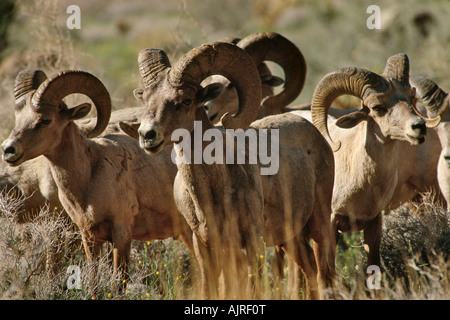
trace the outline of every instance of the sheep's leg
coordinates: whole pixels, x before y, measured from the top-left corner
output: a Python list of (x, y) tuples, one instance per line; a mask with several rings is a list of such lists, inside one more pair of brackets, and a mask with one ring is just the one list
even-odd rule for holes
[[(272, 264), (272, 271), (274, 280), (274, 284), (275, 288), (280, 288), (281, 284), (282, 279), (283, 280), (284, 276), (285, 254), (283, 250), (282, 246), (277, 246), (276, 245), (274, 258)], [(277, 299), (281, 299), (281, 290), (276, 290), (274, 294)]]
[(244, 253), (242, 249), (234, 246), (228, 246), (219, 251), (221, 254), (217, 261), (216, 265), (219, 266), (222, 271), (221, 277), (222, 275), (223, 288), (221, 288), (219, 298), (222, 299), (249, 299), (252, 295), (250, 292), (252, 291), (250, 282), (252, 282), (250, 278), (254, 275), (249, 256)]
[(294, 261), (290, 260), (288, 262), (288, 267), (287, 265), (288, 271), (287, 286), (289, 294), (290, 299), (294, 299), (297, 300), (301, 297), (299, 296), (300, 290), (300, 286), (299, 280), (301, 279), (301, 275), (302, 273), (299, 267)]
[(94, 295), (92, 296), (97, 296), (97, 286), (96, 282), (98, 270), (96, 263), (92, 264), (95, 260), (97, 260), (100, 255), (101, 251), (101, 243), (96, 242), (93, 234), (88, 231), (85, 231), (81, 233), (83, 245), (86, 257), (87, 262), (91, 265), (91, 270), (93, 270), (89, 273), (88, 282), (88, 287)]
[(179, 237), (181, 240), (185, 245), (190, 252), (195, 255), (195, 253), (193, 247), (193, 233), (191, 229), (189, 228), (184, 230), (183, 230), (179, 236)]
[(364, 247), (367, 254), (367, 261), (368, 265), (375, 265), (381, 268), (380, 257), (380, 248), (382, 233), (382, 215), (380, 212), (377, 217), (366, 225), (364, 229)]
[(291, 240), (281, 246), (288, 256), (288, 258), (294, 260), (300, 268), (305, 278), (307, 294), (307, 298), (312, 299), (318, 299), (319, 297), (318, 293), (317, 274), (317, 269), (315, 261), (314, 253), (312, 249), (307, 240), (302, 234), (298, 234)]
[(112, 236), (113, 248), (113, 260), (114, 274), (115, 278), (119, 278), (122, 284), (122, 289), (126, 289), (126, 284), (128, 280), (128, 267), (129, 263), (132, 237), (131, 234), (131, 227), (127, 226), (122, 225), (118, 226), (115, 226), (113, 232)]
[(219, 281), (220, 269), (217, 263), (217, 259), (214, 255), (215, 251), (201, 242), (201, 241), (195, 233), (193, 233), (192, 236), (193, 249), (195, 254), (196, 259), (199, 265), (201, 280), (201, 299), (212, 299), (217, 298), (217, 291), (219, 287)]
[(99, 257), (101, 253), (101, 246), (102, 244), (95, 241), (95, 238), (93, 234), (89, 232), (82, 232), (81, 237), (82, 235), (82, 240), (85, 253), (87, 260), (90, 262)]
[(199, 266), (200, 271), (201, 285), (201, 299), (210, 299), (211, 297), (209, 293), (208, 286), (208, 279), (207, 275), (206, 266), (207, 261), (205, 261), (205, 248), (201, 248), (203, 247), (203, 245), (199, 240), (196, 234), (194, 233), (193, 232), (192, 238), (193, 248), (195, 256)]
[(247, 291), (245, 299), (261, 299), (261, 291), (262, 271), (262, 267), (260, 261), (260, 256), (263, 251), (263, 247), (255, 245), (257, 246), (247, 246), (246, 250), (247, 254), (246, 257), (248, 265), (248, 271), (247, 286), (246, 291)]
[[(287, 268), (288, 268), (287, 289), (290, 299), (299, 299), (299, 280), (301, 276), (301, 271), (296, 262), (289, 258)], [(284, 277), (284, 252), (282, 249), (282, 245), (276, 246), (276, 248), (272, 270), (274, 276), (275, 282), (275, 287), (278, 288), (281, 284), (281, 282)], [(276, 298), (281, 298), (280, 289), (274, 293)]]
[(335, 261), (336, 239), (336, 234), (333, 234), (333, 229), (330, 222), (331, 206), (326, 203), (317, 202), (312, 215), (308, 223), (308, 227), (313, 241), (313, 245), (318, 271), (317, 277), (318, 277), (319, 290), (322, 299), (325, 288), (333, 288), (335, 277)]

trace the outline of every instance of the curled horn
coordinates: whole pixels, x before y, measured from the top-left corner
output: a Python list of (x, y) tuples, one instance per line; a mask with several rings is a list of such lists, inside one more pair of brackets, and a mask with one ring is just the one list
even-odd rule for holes
[(97, 136), (103, 132), (108, 124), (111, 112), (111, 101), (109, 93), (100, 80), (91, 74), (83, 71), (66, 70), (59, 73), (43, 82), (37, 90), (32, 99), (32, 103), (35, 108), (38, 108), (42, 105), (46, 105), (58, 107), (64, 97), (71, 94), (78, 93), (88, 96), (93, 102), (97, 111), (97, 122), (94, 128), (87, 136), (89, 139)]
[(389, 57), (386, 63), (385, 68), (383, 72), (383, 75), (390, 79), (394, 80), (401, 84), (402, 86), (406, 87), (410, 87), (409, 80), (409, 71), (410, 69), (409, 64), (409, 60), (407, 55), (403, 53), (400, 53), (393, 56)]
[(338, 97), (345, 94), (353, 95), (363, 100), (370, 94), (377, 91), (383, 91), (387, 89), (388, 85), (385, 79), (379, 75), (370, 71), (360, 68), (348, 67), (339, 69), (324, 76), (319, 82), (315, 89), (313, 96), (311, 109), (312, 123), (316, 126), (323, 136), (327, 138), (334, 152), (338, 151), (341, 145), (340, 141), (334, 142), (331, 138), (328, 129), (327, 122), (327, 118), (332, 102)]
[(221, 120), (223, 127), (233, 129), (246, 128), (256, 119), (259, 109), (262, 94), (260, 77), (256, 65), (250, 56), (243, 50), (237, 46), (229, 43), (221, 42), (213, 42), (193, 49), (184, 55), (171, 70), (169, 74), (169, 79), (173, 85), (179, 85), (184, 84), (199, 87), (201, 82), (208, 76), (216, 74), (226, 77), (235, 87), (238, 93), (239, 101), (239, 107), (238, 111), (234, 116), (230, 116), (228, 113), (222, 116)]
[(419, 97), (423, 102), (427, 110), (432, 117), (436, 117), (440, 115), (447, 109), (450, 102), (448, 98), (449, 95), (443, 90), (433, 81), (429, 79), (422, 77), (412, 77), (410, 81), (412, 86), (416, 88)]
[[(387, 61), (383, 74), (385, 76), (389, 79), (395, 81), (404, 87), (410, 87), (409, 76), (409, 71), (410, 69), (409, 64), (409, 60), (407, 55), (403, 53), (399, 53), (389, 58)], [(420, 117), (425, 120), (427, 127), (432, 128), (438, 125), (441, 119), (438, 115), (433, 118), (428, 118), (422, 115), (417, 109), (414, 103), (412, 103), (411, 106), (416, 114)]]
[(147, 87), (153, 82), (154, 82), (157, 76), (164, 70), (171, 67), (169, 60), (166, 54), (163, 50), (157, 49), (148, 48), (140, 51), (138, 55), (138, 60), (139, 70), (144, 82), (144, 86)]
[(248, 36), (239, 41), (237, 45), (245, 50), (253, 59), (257, 66), (264, 61), (271, 61), (278, 64), (284, 70), (285, 80), (283, 88), (278, 94), (271, 96), (265, 98), (261, 105), (263, 112), (263, 116), (271, 114), (276, 114), (281, 113), (283, 108), (296, 99), (302, 90), (305, 82), (307, 69), (305, 60), (303, 55), (296, 45), (278, 33), (270, 32), (259, 32)]
[(16, 105), (20, 104), (23, 98), (30, 92), (38, 89), (38, 88), (47, 78), (46, 74), (42, 70), (29, 69), (25, 69), (20, 72), (17, 76), (15, 80), (14, 89), (14, 96)]

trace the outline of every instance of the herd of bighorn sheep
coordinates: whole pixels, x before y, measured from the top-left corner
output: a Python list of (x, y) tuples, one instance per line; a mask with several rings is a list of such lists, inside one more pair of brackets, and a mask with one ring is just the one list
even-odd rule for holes
[[(382, 233), (382, 212), (397, 207), (432, 187), (444, 200), (443, 204), (450, 208), (450, 96), (429, 79), (411, 76), (407, 54), (397, 54), (388, 58), (382, 74), (356, 67), (345, 67), (326, 74), (317, 84), (309, 105), (288, 106), (301, 93), (306, 77), (306, 61), (297, 46), (278, 33), (259, 32), (240, 39), (211, 42), (192, 49), (172, 65), (165, 51), (149, 48), (138, 53), (138, 64), (144, 87), (134, 90), (134, 96), (145, 106), (112, 112), (110, 95), (100, 80), (88, 72), (67, 70), (48, 77), (42, 70), (25, 69), (17, 75), (14, 88), (16, 126), (2, 145), (3, 160), (8, 164), (0, 178), (2, 192), (14, 192), (25, 199), (18, 221), (23, 222), (33, 218), (43, 206), (62, 207), (81, 233), (86, 257), (92, 259), (99, 255), (104, 242), (112, 242), (114, 270), (127, 278), (131, 240), (180, 238), (195, 257), (199, 267), (202, 298), (240, 298), (259, 297), (258, 258), (265, 246), (274, 246), (302, 270), (309, 299), (332, 297), (335, 280), (335, 248), (339, 233), (363, 230), (369, 265), (380, 265), (380, 244)], [(252, 161), (251, 146), (232, 153), (235, 161), (239, 153), (248, 161), (230, 163), (225, 151), (235, 147), (227, 137), (232, 130), (245, 134), (245, 141), (267, 137), (269, 151), (277, 152), (278, 172), (271, 175), (261, 175), (262, 161)], [(189, 161), (187, 154), (204, 153), (212, 147), (203, 139), (189, 150), (179, 141), (173, 140), (174, 132), (182, 129), (190, 133), (192, 141), (197, 138), (197, 127), (215, 139), (227, 142), (214, 150), (224, 158), (213, 163)], [(83, 119), (91, 109), (90, 102), (70, 107), (62, 99), (75, 92), (90, 98), (98, 114), (94, 119)], [(353, 95), (361, 100), (361, 108), (344, 110), (331, 108), (333, 101), (341, 95)], [(265, 61), (277, 63), (284, 70), (284, 79), (272, 75)], [(275, 93), (273, 87), (281, 85), (282, 89)]]

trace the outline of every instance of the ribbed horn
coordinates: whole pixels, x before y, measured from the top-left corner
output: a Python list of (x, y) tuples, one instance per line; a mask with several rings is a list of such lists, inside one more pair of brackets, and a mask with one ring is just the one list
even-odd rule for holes
[(42, 105), (58, 107), (65, 96), (76, 93), (87, 95), (93, 102), (97, 111), (97, 122), (94, 128), (86, 137), (92, 138), (101, 134), (107, 126), (111, 115), (111, 101), (109, 93), (100, 80), (88, 72), (80, 71), (67, 70), (59, 73), (43, 82), (37, 90), (32, 99), (32, 103), (34, 107), (38, 108)]
[(157, 49), (148, 48), (140, 51), (138, 55), (138, 60), (139, 70), (141, 75), (143, 79), (144, 86), (147, 87), (153, 82), (154, 82), (157, 76), (164, 70), (171, 67), (169, 60), (166, 54), (163, 50)]
[(46, 74), (42, 70), (29, 69), (25, 69), (20, 72), (17, 76), (15, 80), (14, 89), (14, 96), (16, 105), (18, 105), (26, 94), (34, 90), (37, 90), (38, 88), (47, 78)]
[(360, 68), (348, 67), (339, 69), (324, 76), (317, 85), (313, 94), (311, 110), (312, 122), (316, 126), (323, 136), (327, 138), (334, 152), (338, 151), (341, 145), (340, 141), (334, 142), (330, 136), (327, 124), (327, 116), (332, 102), (338, 97), (345, 94), (353, 95), (363, 100), (373, 92), (385, 91), (388, 87), (386, 80), (379, 75), (370, 71)]
[(259, 32), (248, 36), (239, 41), (237, 45), (245, 50), (252, 58), (257, 66), (264, 61), (270, 61), (276, 63), (283, 69), (285, 77), (285, 81), (283, 89), (277, 94), (265, 98), (261, 105), (263, 116), (281, 113), (284, 107), (296, 99), (302, 90), (305, 82), (307, 68), (305, 59), (298, 47), (289, 40), (278, 33), (270, 32)]
[(412, 86), (416, 88), (419, 97), (423, 102), (428, 112), (432, 117), (436, 117), (442, 114), (448, 107), (448, 93), (443, 90), (433, 81), (429, 79), (422, 77), (411, 77), (410, 81)]
[(409, 72), (410, 68), (409, 63), (409, 59), (407, 55), (403, 53), (400, 53), (393, 56), (389, 57), (386, 63), (385, 68), (382, 74), (389, 79), (395, 80), (403, 86), (406, 87), (410, 86), (409, 81)]
[(169, 74), (169, 79), (173, 85), (189, 84), (197, 88), (206, 77), (217, 74), (224, 76), (234, 85), (237, 91), (239, 99), (239, 108), (237, 113), (233, 116), (226, 114), (222, 116), (221, 120), (223, 127), (233, 129), (246, 128), (256, 119), (259, 109), (262, 94), (260, 77), (256, 65), (250, 56), (243, 50), (237, 46), (229, 43), (221, 42), (213, 42), (193, 49), (184, 55), (171, 70)]

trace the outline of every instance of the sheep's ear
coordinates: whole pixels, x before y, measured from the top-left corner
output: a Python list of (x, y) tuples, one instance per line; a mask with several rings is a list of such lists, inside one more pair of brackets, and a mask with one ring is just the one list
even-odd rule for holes
[(89, 103), (84, 103), (74, 107), (66, 110), (68, 111), (70, 120), (76, 120), (80, 119), (84, 117), (90, 112), (91, 108), (91, 104)]
[(212, 83), (203, 88), (200, 89), (197, 94), (197, 101), (200, 103), (209, 101), (214, 99), (218, 97), (222, 92), (224, 88), (223, 84), (219, 83)]
[(120, 129), (126, 134), (135, 139), (137, 139), (139, 138), (138, 131), (137, 131), (140, 125), (140, 123), (134, 123), (130, 125), (124, 122), (119, 122)]
[(283, 84), (284, 82), (285, 81), (281, 78), (276, 76), (270, 75), (263, 75), (265, 76), (261, 76), (261, 83), (268, 86), (275, 87)]
[(336, 120), (335, 125), (341, 128), (345, 128), (346, 129), (354, 127), (360, 123), (362, 121), (366, 121), (371, 117), (368, 115), (370, 111), (367, 107), (363, 107), (363, 109), (358, 111), (353, 112), (349, 114), (342, 116)]
[(137, 100), (143, 103), (143, 95), (144, 89), (140, 88), (138, 88), (133, 91), (133, 93), (134, 95)]

